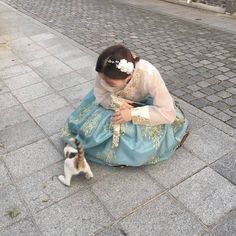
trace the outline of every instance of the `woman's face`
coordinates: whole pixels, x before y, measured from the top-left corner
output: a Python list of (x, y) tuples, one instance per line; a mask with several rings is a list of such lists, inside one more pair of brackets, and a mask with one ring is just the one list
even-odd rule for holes
[(108, 77), (103, 74), (102, 73), (102, 78), (106, 83), (112, 87), (121, 87), (126, 85), (130, 80), (132, 76), (132, 74), (127, 77), (127, 78), (123, 80), (113, 79)]

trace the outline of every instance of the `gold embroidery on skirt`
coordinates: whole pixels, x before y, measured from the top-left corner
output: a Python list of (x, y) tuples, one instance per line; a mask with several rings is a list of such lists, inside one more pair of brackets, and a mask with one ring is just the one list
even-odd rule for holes
[(106, 150), (101, 153), (97, 153), (96, 158), (99, 159), (103, 160), (108, 163), (110, 163), (114, 162), (115, 158), (116, 160), (115, 150), (117, 149), (108, 149), (110, 150)]
[(112, 132), (113, 130), (112, 122), (110, 121), (106, 123), (104, 127), (104, 131), (107, 132)]
[(182, 115), (181, 117), (177, 116), (176, 117), (176, 118), (172, 124), (172, 127), (175, 134), (182, 126), (185, 122), (185, 119)]
[(152, 159), (148, 161), (148, 164), (153, 164), (153, 165), (159, 162), (159, 157), (158, 156), (154, 156), (151, 158)]
[(134, 134), (134, 129), (133, 125), (128, 125), (128, 123), (123, 123), (125, 124), (121, 124), (121, 127), (120, 132), (122, 135), (126, 134), (130, 136), (133, 136)]
[(145, 138), (146, 137), (150, 139), (148, 140), (151, 140), (155, 148), (158, 149), (160, 145), (159, 141), (163, 133), (162, 126), (163, 125), (160, 125), (156, 126), (151, 126), (153, 127), (147, 126), (141, 126), (140, 129), (141, 127), (141, 132)]
[(84, 107), (80, 110), (76, 119), (79, 123), (80, 121), (80, 120), (84, 118), (84, 116), (96, 106), (95, 102), (93, 102), (88, 106), (87, 106)]
[(90, 135), (95, 129), (99, 123), (99, 120), (100, 122), (102, 116), (100, 111), (96, 111), (98, 112), (94, 112), (91, 116), (91, 117), (88, 118), (81, 128), (81, 130), (84, 134), (86, 136)]

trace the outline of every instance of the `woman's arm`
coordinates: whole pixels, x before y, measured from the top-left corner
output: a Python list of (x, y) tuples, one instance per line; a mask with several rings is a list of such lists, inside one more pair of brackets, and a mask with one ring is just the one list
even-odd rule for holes
[(176, 115), (175, 107), (174, 106), (174, 102), (160, 74), (157, 69), (152, 65), (144, 82), (144, 87), (146, 87), (148, 91), (153, 98), (153, 106), (147, 106), (132, 108), (131, 115), (133, 123), (138, 124), (154, 126), (155, 125), (166, 124), (170, 124), (174, 122)]

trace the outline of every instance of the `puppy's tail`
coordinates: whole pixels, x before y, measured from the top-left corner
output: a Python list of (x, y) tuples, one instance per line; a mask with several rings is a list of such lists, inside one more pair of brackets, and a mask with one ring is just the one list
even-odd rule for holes
[(75, 142), (77, 148), (78, 154), (77, 160), (76, 163), (76, 168), (79, 169), (84, 168), (85, 166), (85, 162), (84, 151), (83, 147), (80, 142), (76, 139)]

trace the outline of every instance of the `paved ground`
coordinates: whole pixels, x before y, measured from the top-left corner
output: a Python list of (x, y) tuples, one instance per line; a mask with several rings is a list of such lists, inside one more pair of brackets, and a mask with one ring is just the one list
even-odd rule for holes
[[(74, 41), (5, 5), (0, 2), (0, 203), (0, 235), (77, 235), (81, 236), (94, 235), (130, 235), (161, 235), (181, 236), (204, 235), (236, 235), (236, 205), (236, 161), (235, 157), (236, 135), (235, 129), (178, 98), (190, 122), (191, 134), (184, 146), (169, 160), (154, 166), (138, 168), (113, 168), (90, 164), (96, 178), (88, 182), (81, 176), (74, 178), (70, 188), (65, 187), (57, 180), (57, 176), (63, 172), (62, 144), (59, 135), (59, 130), (63, 125), (66, 118), (79, 103), (84, 94), (93, 86), (94, 76), (94, 65), (97, 55)], [(172, 37), (163, 35), (157, 39), (164, 42)], [(166, 23), (168, 17), (158, 15), (159, 19)], [(85, 1), (81, 8), (86, 13), (86, 4), (92, 1)], [(229, 45), (232, 41), (227, 38), (229, 34), (224, 34)], [(150, 22), (155, 20), (150, 12)], [(186, 23), (185, 29), (194, 25)], [(19, 214), (12, 218), (10, 212)], [(129, 8), (131, 12), (140, 10)], [(206, 68), (204, 62), (200, 68)], [(174, 22), (179, 21), (173, 19), (169, 23)], [(199, 25), (199, 35), (202, 29)], [(205, 38), (206, 31), (202, 31)], [(86, 38), (86, 31), (82, 36)], [(54, 14), (56, 10), (48, 13)], [(205, 71), (202, 76), (209, 73)]]
[[(150, 11), (154, 4), (149, 7), (145, 3), (138, 8), (116, 1), (102, 0), (98, 1), (94, 0), (44, 0), (40, 1), (34, 0), (4, 0), (14, 7), (20, 10), (71, 38), (95, 52), (99, 52), (106, 47), (115, 43), (123, 43), (142, 57), (148, 59), (160, 69), (164, 78), (169, 85), (170, 91), (178, 97), (236, 128), (236, 34), (223, 31), (203, 25), (162, 14), (160, 12)], [(228, 18), (215, 21), (216, 25), (223, 27)], [(236, 21), (228, 26), (236, 27)], [(207, 19), (213, 19), (208, 16)], [(194, 19), (202, 20), (196, 17)], [(128, 1), (132, 3), (136, 1)], [(141, 8), (145, 5), (145, 9)]]

